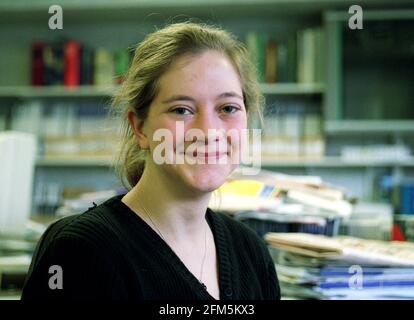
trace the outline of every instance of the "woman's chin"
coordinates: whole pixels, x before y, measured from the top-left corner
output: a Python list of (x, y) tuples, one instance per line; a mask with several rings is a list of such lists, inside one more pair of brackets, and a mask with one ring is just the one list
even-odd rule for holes
[(190, 168), (184, 168), (183, 172), (184, 178), (186, 182), (191, 188), (200, 192), (212, 192), (222, 186), (226, 180), (228, 176), (233, 170), (232, 166), (224, 165), (206, 165)]

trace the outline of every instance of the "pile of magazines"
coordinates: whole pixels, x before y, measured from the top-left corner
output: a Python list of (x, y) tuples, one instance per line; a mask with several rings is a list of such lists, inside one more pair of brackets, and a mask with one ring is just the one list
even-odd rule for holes
[(414, 243), (368, 240), (344, 236), (332, 238), (319, 235), (296, 233), (268, 233), (265, 237), (269, 245), (277, 270), (283, 297), (298, 299), (389, 299), (414, 299)]

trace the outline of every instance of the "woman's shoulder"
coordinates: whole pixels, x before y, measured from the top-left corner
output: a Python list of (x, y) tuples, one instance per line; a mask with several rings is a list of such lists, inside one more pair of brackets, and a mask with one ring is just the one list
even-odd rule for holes
[[(105, 202), (103, 204), (91, 206), (88, 210), (82, 213), (61, 218), (50, 225), (40, 239), (34, 252), (21, 299), (61, 298), (78, 299), (95, 299), (100, 296), (112, 296), (116, 290), (123, 290), (123, 287), (113, 287), (119, 284), (118, 278), (120, 263), (113, 257), (119, 257), (118, 245), (120, 241), (114, 241), (117, 234), (113, 225), (116, 221), (117, 212)], [(63, 286), (66, 290), (50, 290), (50, 271), (52, 266), (58, 266), (63, 272)]]

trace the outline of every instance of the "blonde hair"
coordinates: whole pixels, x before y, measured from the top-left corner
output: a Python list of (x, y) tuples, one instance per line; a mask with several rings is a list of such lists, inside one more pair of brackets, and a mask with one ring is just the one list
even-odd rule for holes
[(176, 59), (184, 55), (195, 55), (209, 50), (213, 50), (223, 53), (232, 63), (241, 80), (244, 101), (249, 119), (252, 113), (256, 113), (261, 121), (264, 98), (260, 91), (257, 80), (256, 69), (244, 44), (239, 41), (231, 34), (215, 26), (189, 22), (183, 22), (169, 25), (146, 36), (144, 40), (138, 45), (124, 81), (119, 91), (114, 95), (111, 105), (111, 114), (121, 118), (121, 133), (122, 137), (119, 150), (116, 156), (115, 163), (116, 172), (122, 183), (126, 188), (135, 186), (144, 171), (146, 151), (140, 149), (132, 129), (128, 121), (128, 112), (133, 110), (139, 119), (145, 120), (148, 115), (149, 106), (155, 97), (159, 88), (158, 81)]

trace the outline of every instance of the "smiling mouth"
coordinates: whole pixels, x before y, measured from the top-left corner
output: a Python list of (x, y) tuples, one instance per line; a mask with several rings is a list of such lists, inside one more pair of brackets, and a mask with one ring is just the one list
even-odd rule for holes
[(219, 152), (207, 153), (203, 153), (195, 151), (191, 153), (185, 153), (187, 156), (201, 158), (206, 158), (204, 159), (210, 158), (214, 158), (218, 159), (224, 156), (226, 156), (229, 154), (226, 152)]

